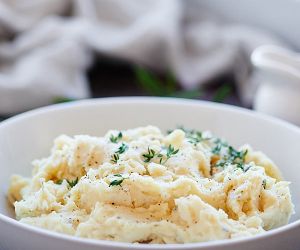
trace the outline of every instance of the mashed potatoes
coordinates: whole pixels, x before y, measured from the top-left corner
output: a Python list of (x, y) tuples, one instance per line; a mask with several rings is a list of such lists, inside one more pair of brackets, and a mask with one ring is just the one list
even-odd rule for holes
[(75, 236), (125, 242), (156, 243), (182, 243), (207, 241), (255, 235), (287, 223), (293, 211), (288, 182), (282, 180), (279, 170), (263, 153), (254, 151), (247, 145), (237, 150), (224, 141), (214, 137), (208, 132), (203, 133), (191, 130), (179, 129), (169, 132), (166, 136), (156, 127), (148, 126), (124, 131), (110, 131), (103, 137), (94, 137), (83, 135), (71, 137), (63, 135), (56, 138), (50, 156), (33, 162), (34, 168), (31, 178), (12, 176), (8, 197), (14, 205), (17, 219), (24, 223)]

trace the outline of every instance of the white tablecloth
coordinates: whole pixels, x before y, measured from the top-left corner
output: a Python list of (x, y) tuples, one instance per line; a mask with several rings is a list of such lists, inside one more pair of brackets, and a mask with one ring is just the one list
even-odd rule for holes
[(251, 102), (253, 84), (248, 80), (251, 69), (249, 62), (249, 57), (254, 48), (262, 44), (271, 43), (279, 43), (277, 39), (266, 32), (239, 24), (231, 24), (189, 1), (169, 0), (17, 0), (1, 0), (0, 6), (0, 113), (5, 114), (18, 112), (51, 103), (54, 97), (59, 96), (74, 98), (85, 98), (89, 96), (89, 91), (85, 75), (87, 67), (92, 63), (93, 55), (110, 55), (164, 70), (172, 70), (184, 88), (192, 89), (213, 78), (230, 70), (236, 78), (241, 96), (244, 102)]

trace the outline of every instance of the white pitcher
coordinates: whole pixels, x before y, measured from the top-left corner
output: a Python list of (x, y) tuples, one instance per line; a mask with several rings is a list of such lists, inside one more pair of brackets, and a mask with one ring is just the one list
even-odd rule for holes
[(259, 85), (254, 100), (254, 109), (286, 120), (300, 126), (300, 54), (275, 46), (266, 45), (258, 48), (254, 51), (251, 57), (252, 64), (254, 65), (256, 71), (255, 73), (259, 80)]

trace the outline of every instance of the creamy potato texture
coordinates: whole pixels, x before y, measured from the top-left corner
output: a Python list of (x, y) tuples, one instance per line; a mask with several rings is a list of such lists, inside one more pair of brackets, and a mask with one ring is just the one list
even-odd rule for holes
[(124, 242), (155, 243), (182, 243), (207, 241), (255, 235), (287, 223), (293, 211), (288, 182), (282, 180), (281, 174), (273, 162), (262, 153), (253, 150), (250, 146), (246, 145), (237, 150), (224, 141), (213, 137), (210, 133), (181, 129), (176, 129), (165, 135), (157, 127), (149, 126), (121, 131), (110, 130), (104, 137), (94, 137), (86, 135), (70, 136), (62, 135), (56, 138), (49, 157), (33, 161), (34, 168), (31, 178), (12, 176), (8, 195), (9, 199), (14, 205), (17, 219), (24, 223), (75, 236)]

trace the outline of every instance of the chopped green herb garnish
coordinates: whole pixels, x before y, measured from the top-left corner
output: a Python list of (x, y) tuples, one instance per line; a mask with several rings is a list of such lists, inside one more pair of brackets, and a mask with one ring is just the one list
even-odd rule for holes
[(223, 148), (224, 148), (228, 147), (228, 143), (225, 141), (219, 138), (216, 138), (213, 142), (215, 145), (212, 150), (211, 152), (215, 155), (220, 155), (221, 152)]
[(233, 159), (233, 161), (243, 162), (247, 153), (247, 150), (243, 151), (240, 151), (236, 150), (231, 146), (229, 146), (228, 149), (229, 156)]
[(128, 148), (128, 147), (129, 146), (124, 143), (122, 143), (120, 147), (118, 149), (111, 157), (111, 162), (116, 163), (117, 163), (120, 158), (120, 154), (124, 153)]
[(164, 161), (164, 163), (170, 158), (174, 155), (178, 153), (179, 151), (179, 149), (174, 150), (176, 149), (171, 145), (169, 145), (167, 149), (166, 157), (168, 158)]
[(114, 176), (118, 177), (122, 177), (122, 175), (120, 174), (114, 174)]
[(267, 185), (266, 180), (265, 178), (262, 182), (262, 185), (265, 190), (266, 188), (266, 183)]
[(116, 153), (112, 155), (111, 158), (111, 162), (116, 163), (117, 163), (119, 159), (120, 159), (119, 154)]
[(110, 186), (114, 186), (121, 185), (121, 183), (122, 183), (124, 179), (115, 179), (117, 180), (113, 180), (109, 185)]
[(150, 149), (148, 146), (148, 152), (142, 155), (145, 159), (144, 160), (145, 163), (151, 162), (150, 161), (156, 157), (156, 158), (160, 158), (159, 159), (160, 164), (165, 164), (167, 161), (169, 159), (174, 155), (178, 153), (179, 149), (175, 149), (172, 145), (169, 145), (167, 149), (166, 147), (166, 154), (164, 154), (160, 152), (158, 153), (154, 151), (156, 150)]
[(244, 172), (248, 171), (251, 166), (246, 166), (244, 165), (245, 161), (245, 157), (247, 153), (247, 150), (243, 151), (239, 151), (235, 149), (231, 146), (228, 146), (227, 150), (227, 154), (223, 155), (219, 161), (214, 165), (217, 167), (224, 167), (227, 165), (233, 164), (237, 166), (235, 167), (242, 169)]
[[(194, 130), (190, 130), (185, 128), (181, 126), (179, 126), (178, 129), (180, 129), (184, 131), (185, 133), (186, 138), (187, 138), (189, 143), (194, 144), (195, 146), (199, 143), (203, 141), (207, 141), (211, 139), (211, 138), (204, 135), (203, 132)], [(169, 132), (171, 132), (170, 130)]]
[(251, 168), (251, 165), (249, 164), (244, 164), (243, 167), (243, 171), (246, 172)]
[(55, 183), (55, 184), (60, 185), (64, 182), (63, 181), (61, 178), (59, 181), (58, 179)]
[(72, 181), (66, 180), (70, 187), (73, 188), (76, 184), (77, 186), (77, 184), (79, 180), (78, 176), (76, 179)]
[[(78, 183), (79, 179), (78, 176), (75, 180), (71, 181), (70, 181), (66, 179), (67, 182), (71, 188), (73, 187)], [(55, 183), (55, 184), (60, 185), (63, 183), (63, 179), (59, 179), (61, 180), (57, 180)]]
[(190, 143), (194, 144), (195, 145), (200, 142), (203, 141), (202, 132), (197, 132), (199, 131), (192, 133), (187, 135), (188, 138)]
[(216, 167), (220, 167), (224, 168), (225, 166), (229, 164), (229, 162), (223, 159), (219, 160), (215, 165)]
[(219, 155), (221, 151), (222, 147), (222, 145), (221, 144), (217, 144), (211, 151), (214, 155)]
[[(219, 138), (215, 138), (204, 134), (203, 132), (195, 130), (190, 130), (181, 126), (177, 128), (184, 131), (189, 143), (191, 143), (196, 146), (198, 143), (205, 142), (211, 147), (211, 153), (219, 158), (218, 161), (213, 163), (212, 168), (217, 167), (224, 167), (228, 165), (236, 165), (237, 169), (242, 169), (245, 173), (250, 169), (251, 165), (245, 165), (245, 157), (247, 153), (247, 150), (238, 151), (227, 143), (227, 142)], [(178, 151), (171, 147), (171, 151), (168, 153), (172, 153), (176, 154)], [(167, 133), (170, 134), (175, 130), (168, 130)], [(162, 163), (164, 159), (160, 158), (160, 163)], [(170, 158), (167, 152), (166, 159)], [(151, 161), (148, 158), (147, 161)], [(155, 156), (152, 155), (153, 159)]]
[(125, 152), (128, 148), (128, 147), (129, 146), (124, 143), (123, 142), (116, 152), (117, 154), (121, 154)]
[(156, 155), (156, 153), (152, 148), (151, 150), (148, 146), (148, 151), (147, 153), (142, 155), (145, 159), (144, 160), (145, 163), (147, 163), (151, 161)]
[(110, 137), (110, 141), (113, 143), (118, 143), (122, 138), (123, 137), (122, 132), (119, 132), (117, 136), (111, 135)]
[(111, 182), (109, 185), (109, 187), (113, 186), (117, 186), (122, 184), (122, 182), (127, 178), (122, 177), (122, 175), (120, 174), (115, 174), (113, 175), (119, 178), (115, 179), (112, 181)]

